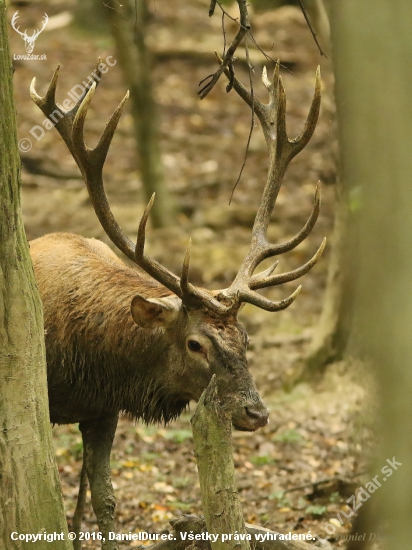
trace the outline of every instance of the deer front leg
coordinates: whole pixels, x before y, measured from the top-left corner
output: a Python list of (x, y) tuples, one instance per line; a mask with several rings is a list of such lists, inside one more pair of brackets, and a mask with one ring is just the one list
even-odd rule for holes
[(82, 433), (84, 448), (84, 455), (83, 459), (90, 485), (92, 506), (97, 519), (99, 529), (103, 536), (102, 545), (102, 550), (116, 550), (118, 545), (113, 541), (109, 541), (109, 532), (114, 530), (114, 516), (115, 500), (111, 483), (110, 458), (111, 450), (118, 419), (118, 414), (101, 418), (82, 422), (78, 425)]

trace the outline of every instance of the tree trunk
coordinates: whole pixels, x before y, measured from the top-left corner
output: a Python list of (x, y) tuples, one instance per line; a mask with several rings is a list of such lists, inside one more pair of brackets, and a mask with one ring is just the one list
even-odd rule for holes
[[(412, 529), (410, 514), (412, 507), (412, 439), (410, 433), (412, 421), (412, 341), (411, 334), (412, 312), (412, 164), (411, 144), (412, 126), (412, 73), (409, 69), (412, 46), (412, 3), (399, 0), (348, 0), (344, 1), (335, 0), (332, 4), (332, 31), (336, 80), (336, 95), (339, 119), (343, 179), (350, 188), (358, 184), (362, 190), (360, 208), (358, 241), (359, 249), (358, 260), (352, 262), (352, 277), (357, 282), (355, 330), (363, 349), (373, 358), (380, 394), (378, 434), (381, 444), (380, 453), (374, 460), (382, 487), (367, 502), (380, 504), (380, 512), (367, 520), (373, 532), (378, 532), (379, 526), (389, 525), (390, 536), (380, 543), (384, 549), (405, 549), (411, 547)], [(391, 475), (381, 470), (395, 460), (398, 464), (391, 467)]]
[[(11, 61), (8, 45), (8, 30), (5, 1), (0, 0), (0, 70), (1, 92), (0, 143), (0, 340), (0, 403), (1, 419), (0, 442), (0, 546), (8, 550), (27, 548), (27, 542), (10, 539), (13, 532), (18, 534), (59, 533), (65, 540), (54, 542), (53, 548), (64, 549), (72, 548), (67, 540), (67, 529), (57, 469), (55, 464), (49, 420), (42, 310), (32, 268), (20, 210), (20, 160), (18, 155)], [(43, 539), (36, 542), (36, 550), (49, 549), (50, 543)]]
[(146, 202), (150, 200), (151, 195), (155, 192), (156, 198), (150, 215), (152, 223), (156, 228), (173, 224), (173, 206), (165, 184), (160, 148), (159, 125), (157, 107), (154, 98), (151, 76), (151, 63), (150, 54), (145, 43), (145, 27), (147, 27), (147, 7), (146, 0), (138, 0), (134, 2), (126, 1), (123, 6), (114, 1), (110, 0), (108, 13), (112, 31), (116, 44), (117, 58), (122, 69), (125, 81), (130, 91), (131, 108), (134, 121), (142, 181)]
[(349, 183), (344, 181), (340, 177), (336, 185), (336, 206), (331, 255), (329, 261), (327, 282), (320, 319), (312, 340), (302, 378), (306, 380), (312, 380), (323, 373), (328, 364), (342, 359), (346, 351), (351, 336), (353, 320), (353, 280), (351, 276), (353, 271), (352, 258), (354, 252), (356, 228), (358, 223), (356, 214), (351, 206)]
[[(202, 503), (208, 532), (219, 535), (218, 540), (212, 544), (213, 550), (228, 550), (232, 549), (249, 550), (250, 546), (248, 540), (234, 540), (233, 535), (237, 534), (246, 535), (247, 531), (244, 523), (243, 514), (236, 486), (231, 437), (231, 411), (218, 401), (216, 380), (214, 377), (199, 402), (192, 420), (194, 445), (199, 474)], [(222, 540), (224, 534), (232, 534), (232, 540)]]
[[(334, 226), (331, 244), (331, 253), (328, 268), (327, 282), (320, 319), (313, 336), (302, 378), (306, 380), (312, 380), (323, 373), (328, 364), (343, 359), (351, 339), (353, 320), (353, 297), (352, 258), (356, 244), (356, 238), (358, 218), (359, 187), (356, 182), (352, 188), (350, 183), (344, 180), (339, 172), (336, 187), (336, 202)], [(328, 20), (332, 0), (323, 1), (319, 0), (322, 4), (324, 17)], [(318, 0), (313, 0), (303, 3), (308, 6), (308, 14), (312, 15), (310, 7), (316, 5)], [(330, 52), (329, 40), (325, 40), (325, 49)], [(334, 39), (332, 34), (332, 45)]]

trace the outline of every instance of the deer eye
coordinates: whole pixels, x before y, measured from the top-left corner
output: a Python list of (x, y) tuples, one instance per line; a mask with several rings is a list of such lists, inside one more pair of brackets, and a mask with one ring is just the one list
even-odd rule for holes
[(198, 341), (194, 340), (188, 340), (187, 345), (190, 351), (198, 352), (201, 351), (202, 347), (200, 343)]

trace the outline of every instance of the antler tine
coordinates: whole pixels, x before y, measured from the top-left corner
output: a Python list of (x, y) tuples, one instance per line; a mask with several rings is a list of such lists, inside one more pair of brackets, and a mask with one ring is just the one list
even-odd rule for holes
[(182, 273), (180, 281), (180, 286), (183, 294), (189, 294), (193, 290), (193, 286), (189, 283), (188, 279), (190, 262), (191, 251), (192, 239), (190, 238), (187, 246), (185, 255), (182, 267)]
[(239, 302), (242, 303), (242, 302), (249, 303), (267, 311), (272, 312), (280, 311), (290, 306), (296, 298), (300, 292), (302, 287), (300, 285), (289, 297), (277, 302), (272, 301), (257, 293), (249, 289), (248, 291), (239, 291)]
[(86, 145), (84, 137), (84, 125), (88, 110), (93, 97), (96, 85), (93, 81), (92, 85), (81, 102), (74, 117), (71, 128), (71, 140), (73, 149), (76, 153), (76, 159), (80, 169), (81, 169), (82, 173), (87, 170), (87, 160), (88, 152), (91, 151)]
[(278, 260), (274, 262), (270, 267), (263, 271), (258, 274), (254, 275), (252, 278), (253, 282), (255, 279), (255, 278), (259, 279), (266, 278), (272, 275), (272, 274), (275, 270), (279, 264), (279, 260)]
[(295, 280), (305, 274), (315, 265), (322, 254), (326, 244), (326, 238), (324, 238), (315, 255), (307, 262), (302, 266), (294, 270), (281, 274), (273, 275), (269, 275), (265, 272), (260, 273), (252, 277), (249, 284), (249, 288), (253, 290), (274, 286)]
[(60, 64), (58, 64), (54, 72), (50, 83), (45, 96), (43, 97), (39, 96), (35, 88), (36, 82), (36, 77), (33, 78), (30, 87), (30, 93), (31, 97), (37, 106), (44, 112), (44, 109), (50, 108), (57, 108), (55, 101), (55, 95), (56, 89), (59, 73), (60, 68)]
[(112, 140), (115, 131), (123, 110), (124, 105), (129, 97), (129, 91), (127, 91), (124, 97), (117, 108), (113, 113), (103, 132), (98, 144), (93, 150), (90, 154), (93, 157), (95, 157), (96, 162), (104, 163)]
[[(94, 209), (103, 228), (114, 244), (133, 262), (135, 258), (135, 247), (132, 241), (125, 235), (112, 214), (104, 189), (103, 180), (103, 167), (111, 141), (125, 103), (128, 97), (127, 93), (109, 120), (97, 146), (90, 150), (86, 145), (84, 137), (84, 124), (88, 109), (94, 94), (97, 83), (93, 82), (80, 104), (68, 113), (67, 123), (69, 127), (70, 137), (70, 150), (78, 165), (83, 175)], [(74, 113), (74, 119), (70, 124), (70, 120)]]
[(296, 156), (307, 144), (311, 138), (316, 127), (320, 111), (321, 97), (321, 79), (320, 66), (318, 66), (316, 71), (315, 82), (315, 88), (313, 97), (309, 112), (305, 124), (304, 128), (301, 134), (293, 140), (289, 141), (293, 146), (293, 156)]
[(154, 192), (148, 204), (145, 209), (139, 224), (137, 239), (135, 248), (134, 261), (150, 275), (156, 280), (165, 286), (179, 297), (182, 297), (182, 290), (180, 284), (180, 279), (156, 260), (148, 255), (144, 252), (146, 233), (146, 226), (151, 209), (155, 199), (155, 194)]
[[(264, 235), (262, 241), (265, 245), (260, 248), (259, 252), (256, 256), (256, 265), (260, 264), (263, 260), (292, 250), (302, 242), (311, 232), (315, 225), (319, 215), (321, 202), (320, 187), (320, 183), (318, 183), (315, 190), (314, 202), (310, 216), (302, 229), (291, 239), (283, 243), (274, 245), (267, 242)], [(255, 276), (259, 277), (263, 274), (260, 273)]]
[(266, 88), (270, 91), (272, 86), (272, 82), (268, 79), (266, 66), (264, 66), (262, 72), (262, 81)]

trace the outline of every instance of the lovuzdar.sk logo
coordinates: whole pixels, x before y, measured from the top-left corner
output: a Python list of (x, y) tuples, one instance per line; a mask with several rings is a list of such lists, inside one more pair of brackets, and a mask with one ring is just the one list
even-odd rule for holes
[(41, 29), (33, 30), (32, 35), (28, 34), (27, 29), (23, 32), (20, 31), (20, 26), (16, 26), (17, 19), (19, 18), (19, 13), (17, 10), (12, 17), (11, 24), (14, 30), (21, 36), (24, 41), (27, 55), (18, 55), (14, 54), (14, 59), (32, 59), (36, 60), (41, 59), (47, 59), (45, 55), (33, 55), (32, 53), (34, 49), (35, 43), (38, 37), (42, 32), (45, 28), (48, 22), (49, 18), (47, 14), (44, 14)]

